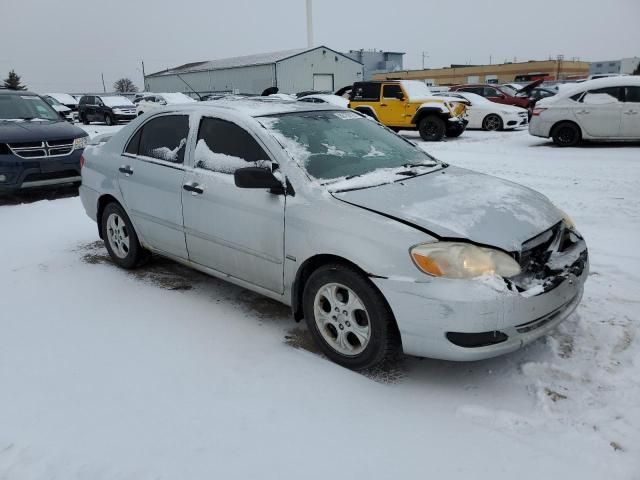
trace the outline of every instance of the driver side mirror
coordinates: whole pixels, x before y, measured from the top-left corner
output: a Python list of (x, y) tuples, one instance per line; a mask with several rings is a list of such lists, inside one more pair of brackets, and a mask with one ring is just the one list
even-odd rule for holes
[(403, 93), (401, 92), (399, 92), (396, 94), (396, 98), (401, 101), (405, 100), (405, 97)]
[(274, 175), (270, 168), (260, 167), (246, 167), (237, 169), (234, 173), (234, 181), (236, 186), (240, 188), (261, 189), (270, 189), (272, 193), (284, 193), (284, 189), (282, 184)]

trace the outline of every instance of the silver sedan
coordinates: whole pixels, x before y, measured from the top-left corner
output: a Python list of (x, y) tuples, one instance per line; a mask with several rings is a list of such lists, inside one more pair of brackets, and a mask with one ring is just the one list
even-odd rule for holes
[(333, 361), (352, 369), (369, 368), (400, 349), (407, 354), (453, 360), (477, 360), (513, 351), (542, 336), (569, 316), (580, 302), (588, 269), (587, 245), (569, 218), (541, 194), (516, 184), (442, 163), (391, 131), (358, 113), (333, 106), (262, 100), (227, 100), (178, 106), (139, 117), (107, 141), (88, 148), (84, 154), (81, 197), (88, 215), (98, 223), (98, 232), (115, 264), (134, 269), (149, 258), (151, 251), (290, 305), (295, 320), (303, 319), (323, 352)]

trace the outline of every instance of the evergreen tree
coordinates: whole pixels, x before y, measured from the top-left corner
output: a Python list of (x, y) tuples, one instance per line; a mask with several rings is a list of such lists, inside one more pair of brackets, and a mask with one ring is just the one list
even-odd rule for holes
[(16, 74), (14, 70), (11, 70), (8, 75), (8, 77), (4, 81), (4, 87), (8, 89), (15, 90), (26, 90), (27, 88), (26, 86), (22, 85), (20, 80), (20, 76)]

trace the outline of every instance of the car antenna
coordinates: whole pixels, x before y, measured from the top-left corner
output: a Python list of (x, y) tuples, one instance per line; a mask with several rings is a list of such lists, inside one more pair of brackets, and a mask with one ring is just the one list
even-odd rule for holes
[(188, 86), (191, 91), (197, 95), (200, 101), (202, 101), (202, 99), (201, 95), (192, 88), (190, 84), (185, 81), (180, 75), (181, 74), (176, 74), (179, 79)]

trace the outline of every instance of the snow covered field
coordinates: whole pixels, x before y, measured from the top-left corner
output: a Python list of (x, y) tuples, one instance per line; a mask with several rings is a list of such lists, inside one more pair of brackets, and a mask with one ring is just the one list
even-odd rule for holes
[[(345, 478), (640, 479), (640, 206), (640, 148), (636, 146), (591, 146), (562, 150), (525, 132), (467, 132), (455, 140), (422, 146), (441, 160), (523, 183), (544, 193), (571, 215), (590, 245), (591, 271), (583, 302), (574, 315), (549, 337), (511, 355), (487, 361), (464, 364), (407, 358), (365, 375), (348, 371), (307, 350), (310, 345), (303, 326), (293, 322), (284, 306), (161, 259), (132, 274), (112, 266), (77, 197), (14, 205), (0, 202), (0, 470), (0, 478), (11, 480), (52, 479), (150, 479)], [(94, 125), (85, 128), (94, 136), (111, 128)], [(417, 134), (406, 132), (407, 137), (419, 141)]]

